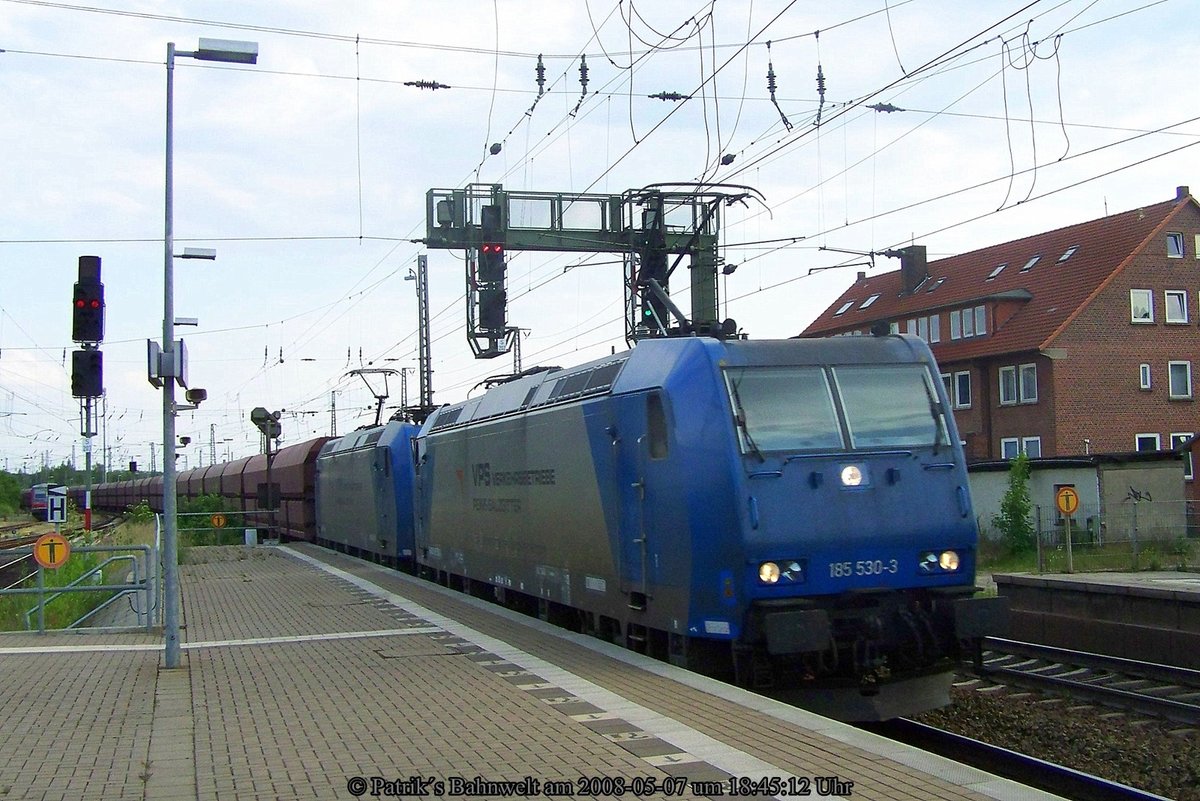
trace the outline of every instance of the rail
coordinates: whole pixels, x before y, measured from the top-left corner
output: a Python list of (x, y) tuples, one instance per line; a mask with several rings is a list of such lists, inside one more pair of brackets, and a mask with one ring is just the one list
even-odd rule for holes
[(1165, 801), (1162, 796), (1023, 754), (902, 718), (879, 724), (863, 725), (865, 729), (881, 735), (975, 767), (1066, 798), (1094, 801)]
[(999, 638), (985, 638), (983, 660), (975, 673), (990, 679), (1064, 694), (1113, 707), (1200, 727), (1200, 671), (1187, 668), (1139, 661)]

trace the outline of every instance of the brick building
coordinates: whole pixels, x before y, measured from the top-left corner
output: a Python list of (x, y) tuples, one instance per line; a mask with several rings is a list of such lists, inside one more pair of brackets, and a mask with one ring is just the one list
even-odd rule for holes
[[(1171, 200), (931, 262), (920, 246), (901, 250), (901, 270), (869, 277), (864, 273), (802, 333), (802, 337), (868, 333), (876, 326), (919, 335), (928, 341), (938, 361), (969, 460), (1009, 459), (1024, 450), (1030, 457), (1060, 457), (1096, 453), (1121, 453), (1178, 448), (1200, 431), (1194, 370), (1200, 369), (1200, 204), (1181, 186)], [(1189, 495), (1195, 496), (1190, 451), (1184, 462)]]

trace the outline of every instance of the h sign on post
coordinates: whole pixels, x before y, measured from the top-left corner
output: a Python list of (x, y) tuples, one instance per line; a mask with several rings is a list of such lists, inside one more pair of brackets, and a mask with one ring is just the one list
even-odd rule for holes
[(47, 522), (61, 524), (66, 522), (67, 502), (67, 487), (62, 485), (49, 487), (47, 490)]

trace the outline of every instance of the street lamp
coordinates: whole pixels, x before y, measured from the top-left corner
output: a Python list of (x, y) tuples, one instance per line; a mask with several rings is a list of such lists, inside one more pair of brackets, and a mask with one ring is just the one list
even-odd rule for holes
[[(184, 56), (206, 61), (253, 64), (257, 62), (258, 43), (200, 38), (198, 48), (195, 52), (176, 51), (174, 42), (168, 43), (166, 64), (165, 193), (163, 339), (159, 375), (163, 377), (163, 429), (164, 591), (165, 665), (168, 669), (178, 667), (180, 657), (177, 552), (175, 437), (175, 382), (182, 374), (175, 343), (174, 326), (173, 267), (173, 80), (175, 56)], [(193, 255), (185, 252), (184, 257), (213, 258), (215, 254)]]

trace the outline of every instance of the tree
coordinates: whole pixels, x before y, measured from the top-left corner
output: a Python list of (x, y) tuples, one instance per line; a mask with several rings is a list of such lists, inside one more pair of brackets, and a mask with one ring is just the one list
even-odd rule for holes
[(1001, 532), (1005, 543), (1010, 552), (1017, 553), (1032, 550), (1035, 546), (1036, 533), (1031, 519), (1032, 505), (1028, 488), (1030, 469), (1028, 456), (1023, 453), (1012, 461), (1009, 474), (1009, 486), (1001, 502), (1000, 511), (993, 519), (993, 523)]
[(0, 514), (14, 514), (18, 510), (21, 487), (15, 476), (0, 470)]

